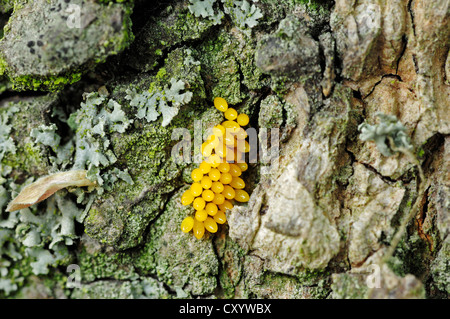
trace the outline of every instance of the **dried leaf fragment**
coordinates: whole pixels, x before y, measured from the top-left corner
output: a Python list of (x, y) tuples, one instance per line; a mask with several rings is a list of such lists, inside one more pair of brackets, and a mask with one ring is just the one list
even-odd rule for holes
[(94, 186), (97, 184), (86, 178), (87, 170), (72, 170), (74, 171), (61, 172), (40, 178), (38, 180), (22, 189), (18, 196), (11, 201), (6, 209), (7, 213), (25, 208), (44, 200), (49, 197), (57, 191), (63, 188), (72, 187)]

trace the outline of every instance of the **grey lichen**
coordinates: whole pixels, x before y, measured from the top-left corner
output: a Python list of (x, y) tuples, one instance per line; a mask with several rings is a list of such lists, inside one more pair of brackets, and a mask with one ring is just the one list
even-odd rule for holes
[(164, 299), (169, 298), (170, 294), (164, 287), (163, 284), (152, 278), (149, 277), (138, 280), (124, 281), (100, 280), (89, 283), (83, 283), (80, 288), (73, 291), (71, 298), (78, 299)]
[(209, 18), (215, 24), (220, 24), (225, 12), (229, 16), (236, 26), (242, 29), (251, 28), (255, 27), (258, 23), (258, 19), (263, 17), (262, 11), (254, 4), (250, 4), (247, 0), (239, 1), (220, 0), (222, 1), (224, 9), (223, 13), (220, 9), (216, 14), (213, 6), (216, 0), (189, 0), (191, 4), (188, 7), (191, 12), (197, 17)]
[[(7, 257), (17, 263), (27, 262), (31, 268), (31, 272), (36, 275), (49, 274), (49, 267), (54, 267), (58, 265), (65, 264), (71, 259), (71, 255), (66, 247), (73, 245), (77, 236), (75, 232), (75, 222), (79, 221), (82, 211), (70, 200), (66, 198), (64, 194), (57, 194), (46, 201), (46, 209), (39, 209), (35, 207), (26, 208), (15, 212), (9, 213), (7, 219), (1, 220), (0, 227), (0, 255), (2, 258)], [(5, 285), (3, 290), (7, 294), (11, 292), (13, 288), (18, 289), (17, 278), (21, 278), (24, 274), (20, 273), (25, 269), (19, 270), (17, 269), (10, 272), (4, 271), (0, 271), (0, 279)], [(16, 192), (20, 189), (18, 185), (11, 184), (10, 187), (15, 188)], [(11, 284), (6, 285), (7, 281)]]
[(225, 13), (229, 15), (234, 23), (241, 29), (245, 29), (246, 27), (251, 28), (255, 27), (258, 23), (258, 19), (262, 18), (263, 16), (262, 12), (254, 3), (252, 4), (245, 0), (241, 1), (236, 1), (222, 0), (224, 5), (224, 9)]
[(60, 144), (61, 137), (56, 133), (57, 127), (55, 124), (52, 124), (48, 126), (44, 125), (41, 125), (37, 128), (32, 129), (30, 133), (30, 136), (34, 137), (36, 143), (42, 143), (43, 145), (50, 146), (55, 152)]
[(170, 86), (166, 86), (162, 89), (154, 89), (152, 92), (148, 91), (144, 91), (138, 94), (135, 90), (127, 89), (125, 98), (130, 101), (130, 105), (137, 108), (136, 118), (141, 119), (145, 118), (149, 122), (157, 120), (160, 114), (162, 117), (162, 121), (161, 125), (164, 127), (168, 125), (171, 121), (178, 113), (180, 107), (190, 102), (193, 94), (190, 92), (181, 93), (185, 88), (185, 83), (181, 80), (177, 80), (171, 77)]
[[(49, 273), (49, 267), (65, 264), (72, 258), (66, 246), (71, 246), (78, 237), (75, 231), (75, 223), (81, 223), (86, 215), (86, 210), (78, 206), (66, 192), (61, 190), (41, 204), (3, 214), (0, 220), (1, 233), (0, 248), (0, 256), (7, 256), (14, 261), (27, 263), (31, 272), (36, 275), (44, 275)], [(124, 133), (132, 121), (128, 119), (117, 102), (96, 93), (86, 94), (86, 100), (68, 121), (75, 134), (67, 143), (61, 146), (61, 138), (58, 134), (58, 130), (55, 124), (36, 126), (30, 129), (30, 135), (34, 140), (34, 144), (52, 148), (56, 156), (50, 159), (56, 169), (72, 163), (76, 167), (88, 167), (91, 173), (90, 177), (101, 184), (98, 193), (111, 188), (116, 180), (121, 179), (132, 185), (132, 180), (126, 169), (122, 170), (115, 167), (100, 173), (100, 169), (105, 168), (114, 162), (115, 156), (109, 147), (110, 141), (109, 137), (112, 132)], [(33, 181), (32, 177), (18, 185), (10, 176), (11, 168), (2, 162), (0, 166), (0, 207), (3, 209), (7, 202)], [(19, 108), (13, 105), (6, 109), (1, 115), (2, 160), (5, 155), (14, 154), (16, 148), (11, 139), (12, 126), (8, 122), (13, 118), (13, 114), (18, 112)], [(2, 269), (0, 281), (5, 294), (9, 294), (20, 286), (20, 280), (23, 270), (15, 270), (11, 272)], [(77, 192), (79, 202), (88, 208), (92, 200), (92, 196), (83, 200), (84, 196), (83, 192)], [(2, 267), (10, 267), (2, 262)]]
[[(365, 123), (360, 124), (358, 128), (361, 132), (360, 139), (364, 141), (374, 141), (376, 144), (379, 151), (385, 156), (391, 156), (395, 153), (397, 153), (399, 148), (409, 150), (413, 148), (409, 137), (406, 133), (406, 127), (393, 115), (388, 115), (381, 113), (376, 114), (380, 120), (379, 124), (372, 125)], [(389, 145), (389, 139), (392, 139), (394, 145)]]
[(4, 112), (0, 112), (0, 159), (1, 161), (6, 153), (16, 153), (16, 148), (14, 142), (10, 135), (12, 127), (8, 123), (13, 114), (18, 111), (18, 108), (13, 106), (9, 108)]
[(218, 13), (215, 13), (213, 6), (216, 0), (189, 0), (190, 4), (191, 3), (188, 7), (191, 13), (193, 13), (196, 17), (209, 18), (213, 23), (214, 24), (220, 24), (222, 19), (224, 15), (222, 11), (218, 9)]
[[(71, 115), (76, 133), (75, 142), (76, 148), (73, 169), (88, 169), (87, 177), (92, 180), (96, 180), (100, 186), (103, 185), (104, 180), (101, 176), (100, 169), (108, 166), (116, 162), (117, 158), (110, 148), (110, 142), (108, 134), (115, 132), (124, 133), (125, 131), (132, 122), (121, 109), (121, 106), (115, 100), (107, 98), (95, 92), (85, 95), (85, 102), (81, 102), (81, 108)], [(102, 104), (107, 101), (106, 105)]]

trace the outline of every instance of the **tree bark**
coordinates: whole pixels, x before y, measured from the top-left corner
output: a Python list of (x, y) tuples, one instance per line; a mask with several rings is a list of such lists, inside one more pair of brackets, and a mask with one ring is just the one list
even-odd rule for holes
[[(251, 0), (106, 1), (82, 0), (61, 3), (55, 0), (21, 1), (0, 0), (0, 23), (5, 29), (0, 35), (0, 277), (1, 298), (337, 298), (449, 298), (450, 286), (450, 222), (448, 193), (450, 186), (450, 54), (450, 1), (397, 0), (393, 1)], [(249, 126), (258, 137), (257, 158), (242, 175), (251, 199), (226, 211), (227, 223), (199, 240), (179, 228), (184, 217), (194, 215), (193, 205), (181, 205), (181, 196), (192, 184), (195, 138), (206, 137), (206, 128), (225, 120), (213, 103), (215, 97), (223, 97), (231, 107), (250, 116)], [(72, 170), (86, 170), (91, 187), (68, 187), (29, 207), (7, 213), (6, 208), (24, 187), (44, 176)], [(361, 139), (361, 123), (376, 129), (385, 124), (379, 113), (390, 115), (410, 148), (398, 148), (393, 134), (384, 132), (374, 141)], [(172, 155), (175, 145), (190, 145), (184, 161), (177, 162)], [(188, 136), (189, 144), (179, 144), (181, 136)]]

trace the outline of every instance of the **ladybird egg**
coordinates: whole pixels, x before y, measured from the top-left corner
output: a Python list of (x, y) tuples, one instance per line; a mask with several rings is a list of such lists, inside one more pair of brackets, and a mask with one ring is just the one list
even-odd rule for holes
[(212, 181), (218, 181), (220, 179), (221, 175), (220, 171), (216, 168), (212, 168), (208, 175)]
[(205, 227), (203, 222), (201, 222), (194, 220), (193, 229), (194, 236), (198, 239), (201, 239), (203, 236), (205, 231)]
[(224, 173), (222, 174), (221, 175), (221, 176), (219, 180), (221, 183), (225, 185), (230, 183), (232, 181), (232, 177), (234, 177), (229, 173)]
[(224, 212), (219, 210), (216, 214), (216, 215), (213, 216), (214, 221), (219, 224), (223, 224), (227, 221), (226, 216)]
[(197, 168), (193, 170), (191, 174), (191, 177), (194, 182), (196, 182), (200, 181), (203, 176), (203, 175), (200, 169), (198, 168)]
[(207, 202), (209, 202), (213, 200), (214, 198), (214, 192), (208, 189), (204, 190), (201, 194), (202, 198)]
[(205, 208), (205, 212), (206, 211), (208, 215), (214, 216), (217, 213), (218, 209), (217, 205), (213, 203), (208, 203)]
[(242, 128), (240, 128), (238, 132), (235, 135), (235, 136), (237, 140), (241, 140), (245, 139), (248, 135), (246, 131)]
[(200, 210), (196, 211), (195, 215), (195, 219), (200, 222), (203, 222), (208, 216), (208, 212), (207, 214), (206, 210)]
[(202, 174), (208, 174), (211, 168), (211, 165), (208, 163), (203, 161), (199, 166), (199, 168)]
[(216, 181), (212, 183), (211, 190), (215, 193), (221, 193), (224, 189), (224, 185), (221, 183), (217, 181)]
[(224, 113), (224, 117), (228, 120), (235, 120), (238, 116), (238, 115), (237, 111), (233, 108), (228, 108)]
[(215, 150), (215, 154), (219, 155), (221, 158), (225, 158), (227, 155), (227, 148), (225, 144), (221, 142), (220, 144), (216, 146), (214, 150)]
[(194, 201), (194, 197), (190, 191), (190, 190), (191, 189), (187, 190), (183, 193), (181, 198), (181, 202), (183, 206), (186, 206), (190, 204)]
[(245, 187), (245, 183), (244, 180), (238, 177), (233, 177), (232, 180), (229, 185), (235, 189), (243, 189)]
[(245, 190), (245, 181), (238, 176), (248, 169), (248, 165), (245, 161), (246, 155), (250, 150), (250, 145), (246, 140), (248, 134), (243, 127), (249, 124), (249, 116), (245, 114), (238, 114), (234, 108), (229, 108), (225, 99), (218, 97), (214, 99), (214, 106), (223, 113), (226, 120), (212, 128), (212, 133), (201, 146), (201, 153), (206, 158), (191, 174), (193, 182), (189, 190), (185, 191), (181, 198), (181, 204), (186, 205), (192, 204), (197, 213), (192, 217), (186, 217), (181, 224), (182, 232), (189, 232), (192, 228), (195, 238), (202, 239), (206, 230), (214, 234), (218, 229), (218, 224), (223, 224), (227, 222), (225, 211), (233, 208), (232, 200), (239, 202), (249, 202), (249, 195)]
[(229, 163), (225, 163), (227, 162), (219, 164), (218, 169), (221, 173), (225, 173), (229, 172), (230, 167)]
[(233, 135), (229, 132), (227, 132), (222, 138), (222, 139), (224, 143), (227, 147), (234, 147), (236, 143), (236, 139), (235, 139), (234, 135)]
[(234, 199), (239, 202), (248, 202), (249, 200), (249, 194), (245, 191), (241, 189), (237, 189), (235, 192), (235, 196)]
[(205, 200), (201, 197), (196, 197), (193, 202), (193, 206), (195, 210), (202, 210), (204, 209), (206, 204)]
[(204, 157), (207, 157), (211, 155), (214, 147), (213, 146), (211, 143), (205, 142), (204, 142), (201, 147), (201, 152)]
[(237, 177), (241, 175), (242, 173), (242, 172), (237, 164), (230, 164), (230, 168), (229, 175), (230, 173), (233, 177)]
[(228, 200), (225, 200), (224, 203), (219, 205), (219, 209), (224, 212), (228, 211), (226, 210), (231, 210), (233, 208), (233, 204)]
[(218, 228), (218, 226), (216, 222), (215, 222), (213, 218), (209, 217), (204, 221), (204, 226), (206, 230), (207, 230), (211, 233), (213, 233), (217, 232)]
[(241, 172), (243, 172), (247, 170), (248, 168), (248, 164), (245, 162), (240, 162), (235, 164), (240, 168)]
[(233, 199), (235, 196), (235, 190), (230, 186), (229, 185), (225, 185), (222, 193), (225, 197), (227, 199)]
[(200, 183), (196, 182), (191, 185), (190, 190), (191, 194), (195, 197), (200, 196), (200, 194), (202, 194), (203, 189)]
[(226, 133), (226, 129), (220, 124), (213, 127), (212, 131), (215, 136), (220, 138), (221, 137)]
[(210, 144), (211, 146), (212, 144), (213, 149), (217, 147), (222, 141), (220, 138), (215, 136), (216, 135), (213, 135), (209, 136), (206, 142)]
[(229, 120), (222, 122), (222, 126), (226, 129), (226, 133), (229, 133), (234, 134), (239, 132), (240, 126), (237, 122)]
[(249, 143), (245, 140), (238, 140), (237, 144), (237, 148), (239, 152), (243, 152), (246, 153), (250, 151), (250, 147)]
[(217, 205), (220, 205), (224, 203), (225, 199), (224, 195), (220, 193), (216, 193), (214, 196), (214, 198), (212, 202)]
[(205, 176), (201, 179), (200, 183), (203, 189), (210, 189), (212, 185), (212, 181), (209, 176)]
[(221, 162), (221, 158), (216, 154), (214, 154), (208, 157), (208, 161), (207, 162), (212, 166), (210, 167), (216, 168)]
[(186, 233), (190, 232), (192, 230), (194, 223), (194, 219), (192, 217), (188, 216), (182, 221), (181, 226), (181, 230)]
[(242, 126), (246, 126), (249, 122), (249, 116), (246, 114), (242, 113), (238, 115), (236, 120), (239, 125)]
[(220, 97), (216, 97), (214, 100), (214, 105), (219, 111), (224, 112), (228, 109), (228, 104), (225, 99), (224, 99)]

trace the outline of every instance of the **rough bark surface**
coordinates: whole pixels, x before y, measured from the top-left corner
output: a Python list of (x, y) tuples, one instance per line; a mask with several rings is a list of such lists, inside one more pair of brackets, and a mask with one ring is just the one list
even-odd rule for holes
[[(278, 0), (240, 1), (208, 0), (146, 1), (70, 0), (0, 0), (0, 123), (0, 298), (449, 298), (450, 288), (450, 52), (450, 2), (446, 0), (344, 0), (328, 1)], [(244, 176), (251, 199), (227, 212), (227, 222), (218, 232), (199, 240), (180, 231), (180, 223), (194, 208), (181, 205), (180, 197), (192, 181), (190, 174), (196, 163), (176, 162), (170, 152), (182, 136), (174, 136), (175, 129), (185, 128), (193, 135), (200, 120), (205, 127), (220, 123), (222, 117), (211, 102), (220, 95), (239, 111), (250, 115), (250, 125), (262, 139), (265, 129), (279, 128), (279, 165), (261, 161), (251, 164)], [(74, 169), (86, 170), (99, 187), (63, 189), (36, 205), (9, 213), (6, 205), (27, 185), (43, 176)], [(379, 112), (395, 116), (406, 129), (415, 163), (404, 152), (385, 157), (374, 142), (360, 140), (360, 123), (379, 124)], [(404, 220), (417, 205), (418, 211), (408, 223), (392, 256), (384, 257)], [(417, 165), (424, 171), (423, 181)]]

